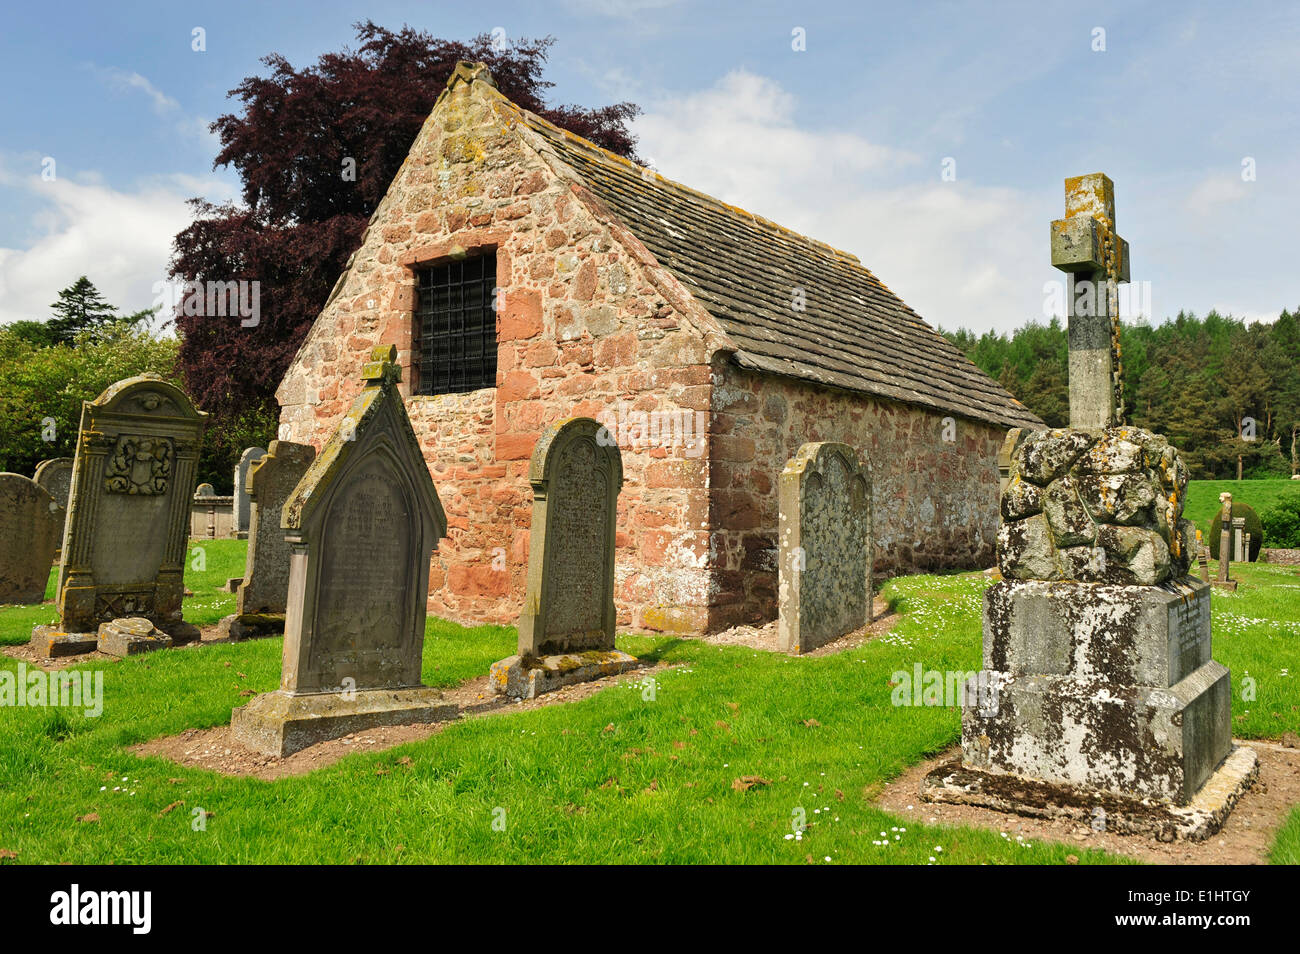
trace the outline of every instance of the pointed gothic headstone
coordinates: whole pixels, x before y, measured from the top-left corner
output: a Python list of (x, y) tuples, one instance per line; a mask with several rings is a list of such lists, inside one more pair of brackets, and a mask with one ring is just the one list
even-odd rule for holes
[(259, 696), (232, 714), (232, 733), (242, 743), (263, 753), (284, 756), (318, 742), (374, 726), (434, 722), (455, 716), (456, 706), (444, 703), (440, 693), (420, 683), (430, 557), (446, 530), (446, 519), (398, 388), (400, 373), (394, 348), (375, 348), (362, 374), (366, 385), (283, 506), (281, 522), (290, 549), (286, 625), (280, 690)]
[(527, 699), (569, 684), (620, 672), (637, 664), (636, 658), (615, 649), (614, 567), (617, 502), (623, 479), (621, 455), (608, 430), (591, 418), (570, 418), (547, 429), (533, 451), (529, 475), (534, 492), (528, 583), (519, 628), (518, 654), (492, 665), (492, 683), (497, 692)]
[(1114, 192), (1109, 179), (1099, 174), (1066, 180), (1067, 218), (1052, 225), (1052, 263), (1078, 278), (1069, 313), (1071, 428), (1034, 432), (1015, 450), (1002, 500), (997, 554), (1003, 580), (986, 590), (984, 610), (984, 667), (977, 682), (967, 684), (963, 715), (962, 760), (934, 770), (923, 783), (924, 797), (1038, 815), (1062, 816), (1162, 837), (1204, 838), (1216, 831), (1259, 771), (1255, 753), (1231, 743), (1230, 672), (1211, 657), (1210, 585), (1187, 574), (1198, 552), (1194, 527), (1181, 516), (1189, 476), (1177, 452), (1163, 437), (1124, 424), (1120, 380), (1117, 282), (1128, 281), (1128, 247), (1114, 232)]

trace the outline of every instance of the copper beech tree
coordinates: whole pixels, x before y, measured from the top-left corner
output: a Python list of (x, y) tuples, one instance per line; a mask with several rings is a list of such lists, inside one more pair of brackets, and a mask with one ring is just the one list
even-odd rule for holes
[(175, 238), (172, 277), (178, 281), (259, 282), (257, 323), (178, 310), (179, 366), (192, 397), (220, 421), (275, 418), (274, 391), (458, 61), (485, 62), (504, 95), (552, 122), (621, 155), (633, 158), (634, 140), (626, 125), (640, 110), (629, 102), (594, 108), (548, 105), (543, 96), (553, 84), (541, 78), (553, 37), (509, 42), (485, 33), (467, 43), (442, 39), (406, 26), (396, 33), (368, 21), (356, 25), (359, 48), (322, 55), (314, 65), (298, 69), (277, 53), (264, 58), (270, 75), (249, 77), (229, 93), (242, 104), (240, 112), (221, 116), (211, 127), (223, 145), (213, 167), (232, 166), (242, 179), (242, 202), (217, 205), (194, 199), (195, 220)]

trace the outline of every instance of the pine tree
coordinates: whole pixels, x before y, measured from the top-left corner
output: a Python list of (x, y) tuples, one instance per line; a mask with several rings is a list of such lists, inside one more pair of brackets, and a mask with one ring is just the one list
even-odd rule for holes
[(50, 305), (55, 315), (47, 323), (53, 342), (72, 344), (79, 333), (86, 331), (95, 331), (117, 320), (118, 309), (107, 302), (93, 283), (84, 275), (58, 293), (58, 300)]

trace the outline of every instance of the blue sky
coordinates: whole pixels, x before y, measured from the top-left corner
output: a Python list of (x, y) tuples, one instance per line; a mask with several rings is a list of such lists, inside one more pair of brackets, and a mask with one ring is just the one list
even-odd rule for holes
[[(188, 221), (187, 197), (232, 198), (238, 185), (232, 171), (211, 169), (217, 143), (205, 126), (232, 106), (225, 94), (274, 50), (300, 66), (353, 41), (352, 23), (365, 17), (394, 28), (407, 24), (453, 39), (502, 28), (508, 37), (555, 35), (549, 70), (555, 100), (591, 106), (628, 98), (642, 105), (638, 152), (664, 174), (856, 254), (935, 326), (1009, 330), (1044, 313), (1044, 283), (1058, 278), (1049, 261), (1048, 222), (1063, 215), (1063, 177), (1102, 170), (1116, 182), (1118, 231), (1132, 243), (1132, 279), (1144, 283), (1157, 321), (1182, 308), (1266, 319), (1300, 304), (1295, 232), (1300, 216), (1300, 7), (1288, 4), (1055, 4), (697, 3), (686, 0), (563, 0), (553, 3), (84, 3), (9, 5), (0, 39), (0, 272), (0, 321), (45, 317), (56, 292), (84, 272), (125, 309), (148, 306), (165, 271), (171, 236)], [(205, 30), (206, 51), (190, 49), (194, 27)], [(806, 49), (791, 48), (801, 28)], [(941, 177), (948, 158), (956, 179)], [(53, 158), (54, 181), (41, 177)]]

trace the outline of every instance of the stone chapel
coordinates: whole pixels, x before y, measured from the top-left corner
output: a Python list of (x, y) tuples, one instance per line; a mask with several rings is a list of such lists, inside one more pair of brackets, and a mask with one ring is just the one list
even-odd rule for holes
[(527, 470), (535, 442), (549, 424), (574, 416), (595, 417), (618, 439), (626, 478), (618, 502), (616, 600), (620, 628), (696, 634), (777, 617), (778, 477), (787, 460), (808, 441), (839, 441), (857, 448), (872, 475), (876, 571), (882, 573), (991, 566), (998, 524), (998, 450), (1008, 429), (1043, 423), (928, 325), (853, 256), (674, 182), (556, 127), (504, 98), (483, 66), (460, 63), (447, 84), (277, 391), (281, 439), (320, 446), (350, 406), (372, 347), (395, 344), (402, 371), (401, 392), (446, 512), (448, 532), (432, 559), (429, 612), (460, 621), (516, 622), (525, 588), (532, 493)]

